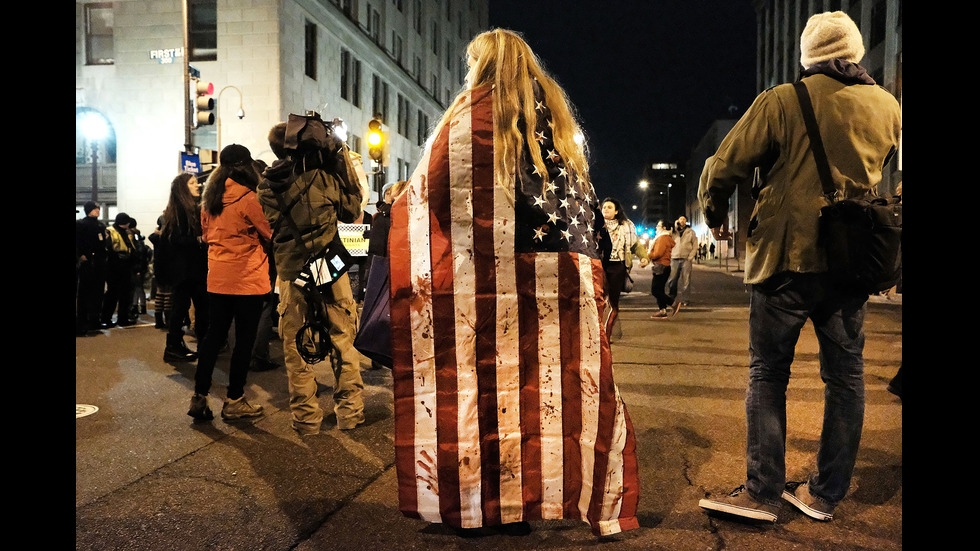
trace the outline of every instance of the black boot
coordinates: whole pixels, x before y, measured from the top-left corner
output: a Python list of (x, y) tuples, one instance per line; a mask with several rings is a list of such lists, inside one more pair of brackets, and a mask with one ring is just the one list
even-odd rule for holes
[(168, 342), (164, 352), (164, 362), (188, 362), (195, 361), (199, 357), (197, 353), (189, 349), (184, 342), (182, 340), (172, 343)]

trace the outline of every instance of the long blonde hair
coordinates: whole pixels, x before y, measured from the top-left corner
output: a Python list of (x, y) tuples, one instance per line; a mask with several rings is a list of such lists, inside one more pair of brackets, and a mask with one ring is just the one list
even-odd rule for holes
[[(555, 150), (576, 175), (580, 176), (591, 191), (584, 135), (576, 119), (573, 107), (564, 91), (544, 69), (538, 58), (518, 33), (504, 29), (493, 29), (477, 35), (467, 46), (466, 52), (474, 61), (467, 78), (468, 88), (459, 95), (436, 127), (436, 132), (451, 119), (457, 106), (471, 90), (487, 85), (493, 85), (494, 142), (501, 147), (500, 154), (495, 156), (495, 177), (497, 184), (509, 189), (511, 175), (516, 172), (516, 164), (525, 143), (533, 144), (538, 119), (535, 104), (534, 81), (540, 85), (544, 103), (551, 112), (552, 136)], [(539, 147), (529, 147), (532, 162), (547, 185), (548, 173)], [(525, 125), (524, 134), (520, 131), (518, 123), (523, 118)], [(576, 141), (576, 134), (582, 138)]]

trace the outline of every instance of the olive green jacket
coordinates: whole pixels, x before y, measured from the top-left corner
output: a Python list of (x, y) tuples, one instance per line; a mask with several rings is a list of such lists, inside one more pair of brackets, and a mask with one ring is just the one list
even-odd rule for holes
[[(698, 197), (709, 227), (720, 227), (728, 215), (729, 199), (739, 185), (752, 185), (754, 170), (758, 166), (763, 177), (756, 201), (749, 225), (746, 246), (745, 283), (760, 283), (779, 272), (826, 272), (826, 255), (817, 245), (820, 209), (827, 204), (810, 147), (798, 99), (791, 83), (776, 86), (761, 93), (721, 143), (716, 154), (707, 159), (701, 176)], [(814, 74), (803, 79), (809, 91), (836, 187), (847, 198), (876, 192), (884, 166), (898, 146), (901, 132), (901, 109), (896, 99), (886, 90), (874, 84), (846, 84), (825, 74)]]
[[(273, 248), (275, 264), (278, 275), (284, 281), (294, 280), (310, 260), (324, 251), (337, 234), (337, 222), (352, 223), (361, 213), (361, 192), (345, 192), (343, 183), (329, 172), (318, 168), (297, 174), (294, 169), (295, 163), (291, 160), (279, 160), (266, 170), (264, 177), (256, 191), (265, 215), (273, 229)], [(282, 215), (278, 193), (301, 234), (302, 246), (297, 242), (289, 224)]]

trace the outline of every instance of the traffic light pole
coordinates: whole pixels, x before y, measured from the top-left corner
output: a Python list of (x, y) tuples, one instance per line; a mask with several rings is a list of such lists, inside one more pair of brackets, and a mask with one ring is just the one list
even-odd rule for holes
[(192, 153), (193, 146), (192, 141), (191, 109), (190, 104), (190, 82), (188, 20), (188, 0), (182, 0), (183, 40), (183, 65), (184, 103), (185, 152)]

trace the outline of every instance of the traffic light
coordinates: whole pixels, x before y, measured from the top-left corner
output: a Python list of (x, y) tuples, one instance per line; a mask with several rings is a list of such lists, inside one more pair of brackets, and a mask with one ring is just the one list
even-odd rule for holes
[(210, 125), (215, 123), (214, 104), (214, 99), (210, 97), (214, 91), (213, 83), (202, 81), (198, 79), (194, 79), (196, 92), (195, 107), (195, 116), (196, 126)]
[(382, 130), (382, 124), (379, 118), (375, 117), (369, 122), (367, 139), (369, 146), (369, 157), (376, 162), (381, 163), (383, 158), (384, 146), (384, 136)]

